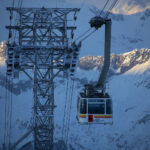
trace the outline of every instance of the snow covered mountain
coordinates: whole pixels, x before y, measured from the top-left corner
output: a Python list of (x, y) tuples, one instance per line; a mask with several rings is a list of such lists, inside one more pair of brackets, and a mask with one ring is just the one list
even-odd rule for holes
[(115, 13), (119, 13), (128, 14), (133, 14), (138, 12), (142, 12), (147, 9), (150, 8), (150, 1), (146, 0), (129, 0), (123, 1), (125, 0), (120, 0), (116, 7), (112, 10), (114, 14)]
[[(113, 13), (124, 14), (133, 14), (138, 12), (142, 12), (147, 9), (150, 8), (150, 1), (146, 0), (119, 0), (115, 6), (112, 10)], [(90, 4), (100, 9), (102, 9), (106, 1), (104, 0), (93, 0), (95, 1), (87, 0), (81, 0), (83, 1), (79, 0), (59, 0), (60, 2), (63, 1), (78, 3), (82, 3), (82, 5), (85, 4)], [(113, 2), (114, 1), (109, 1), (106, 8), (107, 10)]]
[[(98, 150), (102, 149), (109, 150), (111, 149), (116, 150), (120, 149), (121, 150), (149, 150), (150, 144), (150, 132), (149, 128), (150, 122), (150, 113), (149, 109), (150, 105), (150, 94), (149, 90), (150, 86), (150, 49), (142, 49), (140, 50), (134, 50), (128, 53), (118, 55), (114, 54), (111, 56), (111, 60), (112, 64), (111, 67), (115, 72), (114, 76), (111, 76), (107, 85), (107, 90), (112, 97), (113, 101), (113, 112), (114, 116), (113, 125), (88, 125), (83, 126), (78, 124), (76, 118), (76, 109), (77, 97), (78, 93), (82, 88), (84, 83), (88, 82), (92, 82), (97, 80), (99, 73), (98, 69), (100, 68), (103, 60), (103, 56), (86, 56), (80, 59), (79, 66), (75, 77), (73, 97), (71, 113), (70, 128), (69, 127), (68, 150)], [(15, 81), (13, 93), (13, 102), (12, 106), (13, 110), (12, 127), (12, 132), (11, 141), (14, 142), (30, 128), (30, 122), (32, 114), (33, 97), (32, 94), (32, 85), (29, 80), (25, 80), (27, 79), (22, 73), (21, 77), (21, 81), (17, 82)], [(55, 103), (57, 107), (55, 110), (55, 137), (56, 147), (60, 148), (61, 142), (59, 142), (61, 138), (63, 119), (64, 107), (66, 96), (64, 89), (66, 89), (66, 81), (59, 77), (55, 82), (56, 89), (55, 90)], [(0, 137), (0, 146), (3, 141), (3, 132), (4, 124), (2, 120), (4, 120), (5, 91), (5, 75), (4, 77), (5, 66), (1, 66), (0, 83), (0, 120), (2, 121), (0, 124), (0, 132), (2, 133)], [(31, 136), (23, 142), (26, 143), (31, 139)], [(89, 64), (85, 65), (89, 62)]]
[[(130, 52), (125, 53), (117, 55), (118, 54), (111, 54), (111, 65), (110, 72), (113, 72), (113, 74), (120, 74), (124, 73), (129, 70), (133, 67), (140, 64), (146, 63), (150, 61), (150, 49), (145, 49), (143, 48), (139, 50), (137, 49), (135, 49)], [(85, 56), (81, 58), (80, 58), (78, 66), (79, 66), (79, 69), (87, 70), (100, 69), (101, 69), (103, 65), (104, 57), (102, 56)]]

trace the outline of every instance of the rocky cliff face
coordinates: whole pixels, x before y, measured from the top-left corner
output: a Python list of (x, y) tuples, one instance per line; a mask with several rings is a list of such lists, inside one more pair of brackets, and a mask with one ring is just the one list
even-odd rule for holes
[[(120, 74), (124, 73), (129, 70), (136, 65), (139, 64), (145, 63), (146, 61), (150, 60), (150, 49), (145, 49), (143, 48), (139, 50), (138, 49), (134, 49), (133, 51), (127, 53), (119, 54), (121, 55), (111, 54), (111, 59), (110, 72), (108, 73), (115, 74)], [(100, 70), (101, 69), (103, 65), (104, 57), (102, 56), (85, 56), (81, 58), (80, 57), (79, 63), (78, 65), (80, 69), (87, 70), (91, 70), (96, 69)]]

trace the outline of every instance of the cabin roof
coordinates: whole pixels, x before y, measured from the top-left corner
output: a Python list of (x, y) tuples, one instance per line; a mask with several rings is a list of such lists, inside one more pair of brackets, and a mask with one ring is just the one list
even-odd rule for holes
[(85, 95), (86, 94), (81, 92), (80, 95), (81, 98), (110, 98), (109, 94), (107, 93), (105, 93), (105, 95), (101, 93), (97, 93)]

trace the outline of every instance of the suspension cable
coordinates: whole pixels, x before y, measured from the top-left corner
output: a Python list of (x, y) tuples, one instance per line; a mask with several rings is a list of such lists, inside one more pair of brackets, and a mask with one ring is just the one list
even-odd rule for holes
[(99, 15), (101, 15), (105, 9), (107, 5), (110, 0), (107, 0), (104, 6)]
[(13, 8), (15, 4), (15, 0), (13, 0), (12, 2), (12, 6)]
[(67, 99), (69, 85), (69, 78), (67, 78), (66, 92), (65, 99), (65, 103), (64, 112), (63, 121), (62, 134), (62, 139), (63, 141), (64, 132), (65, 128), (64, 130), (65, 126), (64, 128), (65, 124), (66, 112), (67, 105), (67, 101), (68, 97)]
[(93, 34), (97, 29), (94, 30), (82, 39), (79, 41), (82, 42), (83, 41)]
[[(90, 35), (94, 33), (97, 29), (96, 29), (83, 38), (82, 40), (81, 38), (86, 34), (92, 29), (90, 27), (88, 30), (83, 33), (78, 37), (74, 40), (74, 42), (80, 39), (80, 41), (81, 42), (88, 38)], [(106, 14), (104, 17), (107, 18), (110, 13), (110, 9), (111, 11), (119, 0), (115, 0), (111, 5)], [(108, 4), (110, 0), (107, 0), (101, 12), (100, 11), (100, 16)]]
[[(83, 41), (87, 38), (93, 33), (97, 30), (95, 30), (93, 31), (86, 36), (82, 39), (81, 38), (91, 30), (93, 28), (90, 28), (87, 30), (74, 40), (74, 42), (75, 42), (80, 39), (82, 40), (79, 41)], [(100, 13), (100, 16), (102, 14), (107, 5), (110, 0), (107, 0), (103, 8)], [(113, 7), (115, 5), (114, 3)]]
[(105, 16), (106, 19), (109, 15), (110, 13), (110, 12), (115, 6), (117, 3), (118, 1), (119, 3), (119, 0), (115, 0), (110, 7), (107, 12)]
[(11, 131), (12, 115), (12, 84), (9, 76), (6, 75), (6, 82), (5, 86), (6, 84), (5, 88), (6, 92), (4, 93), (6, 94), (5, 97), (5, 120), (4, 135), (4, 145), (6, 149), (9, 149), (10, 148), (11, 140)]
[[(10, 149), (11, 143), (11, 132), (12, 116), (12, 90), (13, 82), (11, 82), (11, 78), (6, 72), (6, 77), (5, 88), (6, 92), (5, 93), (5, 120), (4, 135), (4, 148), (9, 149)], [(12, 25), (13, 13), (13, 11), (11, 11), (10, 14), (10, 26)], [(8, 42), (11, 38), (12, 40), (12, 33), (11, 30), (9, 34), (11, 34), (8, 39)], [(12, 2), (12, 6), (14, 9), (15, 1), (16, 0), (13, 0)]]
[(85, 5), (85, 1), (83, 0), (81, 0), (81, 3), (80, 8), (81, 10), (84, 6)]
[(11, 108), (12, 110), (11, 105), (11, 81), (9, 76), (8, 83), (8, 100), (7, 98), (8, 104), (8, 112), (7, 117), (8, 115), (8, 121), (7, 119), (8, 123), (8, 127), (7, 125), (8, 131), (7, 130), (8, 141), (8, 148), (10, 148), (10, 146), (11, 138), (10, 140), (11, 134)]
[(20, 8), (21, 10), (22, 4), (22, 0), (19, 0), (18, 3), (18, 8)]
[(71, 103), (70, 99), (72, 86), (72, 79), (70, 85), (69, 90), (68, 99), (69, 99), (67, 111), (67, 115), (66, 124), (66, 130), (65, 139), (67, 142), (67, 136), (68, 128), (68, 124), (70, 112), (70, 103), (71, 105), (70, 101)]
[[(5, 89), (5, 120), (3, 121), (5, 121), (4, 134), (4, 144), (7, 144), (6, 143), (7, 129), (7, 84), (8, 86), (7, 81), (7, 74), (6, 76)], [(7, 145), (3, 145), (5, 146)]]
[(13, 97), (12, 93), (13, 85), (13, 80), (10, 85), (10, 116), (9, 120), (10, 118), (9, 131), (9, 148), (11, 145), (10, 146), (11, 143), (11, 138), (12, 124), (12, 101)]
[(9, 119), (9, 78), (7, 77), (8, 78), (7, 81), (7, 95), (6, 99), (7, 103), (6, 110), (6, 145), (7, 143), (6, 147), (8, 148), (9, 142), (9, 134), (8, 136), (9, 132), (9, 121), (8, 123)]
[(73, 98), (74, 86), (74, 79), (73, 81), (71, 90), (70, 99), (70, 103), (69, 112), (69, 116), (67, 128), (66, 141), (66, 146), (68, 144), (68, 140), (70, 128), (70, 120), (71, 116), (72, 102)]
[(88, 33), (91, 29), (90, 27), (88, 30), (87, 30), (74, 40), (74, 42), (78, 40), (83, 36)]
[(10, 143), (10, 127), (9, 129), (10, 125), (10, 78), (9, 76), (8, 83), (8, 96), (7, 100), (8, 104), (7, 119), (7, 123), (8, 121), (7, 126), (7, 133), (8, 145), (8, 149), (10, 145), (9, 141)]
[(67, 146), (68, 138), (69, 129), (70, 121), (71, 112), (72, 100), (73, 90), (74, 84), (74, 80), (73, 82), (70, 78), (70, 83), (68, 85), (66, 93), (66, 105), (64, 114), (65, 118), (64, 116), (65, 119), (63, 121), (63, 130), (62, 139), (65, 143)]
[(22, 6), (23, 0), (21, 0), (20, 4), (20, 8), (22, 8)]

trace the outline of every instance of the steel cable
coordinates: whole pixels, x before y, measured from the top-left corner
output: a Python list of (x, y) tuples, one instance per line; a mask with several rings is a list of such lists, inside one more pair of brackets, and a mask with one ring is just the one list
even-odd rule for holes
[(74, 86), (74, 81), (73, 81), (71, 90), (70, 101), (69, 115), (69, 116), (67, 128), (66, 141), (66, 146), (68, 144), (68, 140), (70, 128), (70, 120), (71, 116), (72, 102), (73, 98)]
[(10, 143), (11, 145), (11, 139), (12, 125), (12, 102), (13, 96), (12, 98), (13, 94), (12, 96), (13, 83), (13, 80), (10, 85), (10, 115), (9, 120), (10, 118), (9, 129), (9, 144), (11, 147)]
[(68, 91), (69, 83), (69, 78), (67, 78), (66, 92), (65, 97), (65, 103), (64, 112), (63, 121), (62, 134), (62, 141), (63, 139), (64, 134), (64, 130), (65, 122), (66, 114), (67, 100)]
[(65, 132), (66, 130), (65, 135), (65, 141), (67, 146), (67, 137), (68, 127), (68, 123), (70, 112), (70, 105), (71, 103), (70, 98), (72, 86), (72, 81), (70, 78), (70, 84), (68, 96), (68, 102), (67, 107), (67, 111), (66, 115), (67, 113), (66, 120)]
[(71, 79), (70, 80), (70, 84), (68, 84), (68, 87), (66, 93), (66, 103), (65, 110), (64, 114), (65, 118), (63, 121), (64, 121), (63, 124), (63, 128), (62, 141), (63, 139), (66, 145), (67, 145), (67, 141), (69, 141), (67, 139), (69, 126), (70, 118), (70, 114), (71, 110), (72, 100), (71, 99), (73, 98), (71, 98), (73, 90), (72, 91), (73, 85), (73, 83)]
[(67, 99), (69, 99), (67, 107), (67, 115), (66, 119), (67, 117), (66, 122), (66, 129), (65, 140), (67, 140), (67, 136), (68, 128), (68, 124), (70, 109), (69, 111), (70, 107), (70, 98), (71, 92), (70, 92), (72, 88), (72, 79), (70, 82), (69, 92), (68, 96), (69, 98)]
[(4, 136), (4, 144), (6, 148), (7, 149), (11, 148), (10, 147), (11, 139), (11, 130), (12, 114), (12, 89), (11, 84), (10, 86), (11, 81), (9, 76), (6, 76), (6, 91), (5, 95), (6, 93), (5, 98), (5, 121)]
[(88, 30), (87, 30), (74, 40), (74, 42), (78, 40), (83, 36), (88, 33), (91, 29), (90, 27)]
[[(74, 42), (80, 39), (81, 38), (91, 30), (93, 28), (89, 28), (88, 30), (83, 33), (78, 37), (74, 40)], [(105, 9), (107, 5), (110, 0), (107, 0), (107, 1), (104, 6), (100, 13), (100, 16), (104, 10)], [(83, 41), (87, 38), (93, 33), (97, 30), (95, 30), (91, 33), (90, 33), (81, 40), (79, 41)]]
[(107, 12), (105, 16), (106, 19), (109, 15), (111, 10), (112, 10), (119, 0), (115, 0), (110, 7)]
[(99, 15), (101, 15), (105, 9), (107, 5), (110, 0), (107, 0), (104, 6)]
[(88, 37), (94, 33), (97, 29), (94, 30), (82, 39), (79, 41), (81, 42), (88, 38)]
[(4, 132), (4, 144), (6, 144), (7, 128), (7, 84), (8, 86), (7, 81), (7, 74), (6, 76), (6, 80), (5, 93), (5, 116), (4, 125), (5, 123)]

